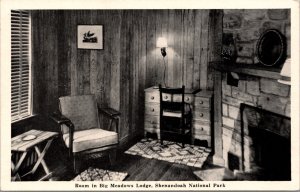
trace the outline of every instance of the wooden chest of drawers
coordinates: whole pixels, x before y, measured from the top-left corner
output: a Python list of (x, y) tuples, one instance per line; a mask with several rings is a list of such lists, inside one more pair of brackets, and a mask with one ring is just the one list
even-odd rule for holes
[(211, 143), (212, 121), (213, 123), (212, 118), (213, 117), (212, 112), (212, 100), (213, 92), (211, 91), (201, 91), (196, 94), (195, 95), (194, 109), (193, 118), (193, 126), (192, 139), (206, 140), (208, 144), (209, 147), (211, 147)]
[[(194, 139), (207, 140), (209, 146), (211, 146), (211, 117), (212, 119), (211, 110), (211, 104), (212, 92), (206, 91), (199, 91), (191, 89), (185, 89), (185, 101), (191, 104), (193, 109), (193, 119), (192, 140), (193, 143)], [(160, 123), (159, 120), (160, 104), (159, 93), (159, 89), (154, 87), (149, 88), (145, 89), (145, 110), (144, 129), (145, 137), (147, 133), (156, 133), (159, 140), (160, 138), (160, 131), (159, 127)], [(167, 94), (163, 94), (163, 100), (168, 100), (172, 97)], [(181, 99), (180, 95), (177, 96), (179, 101)], [(174, 95), (174, 99), (176, 100), (176, 95)]]

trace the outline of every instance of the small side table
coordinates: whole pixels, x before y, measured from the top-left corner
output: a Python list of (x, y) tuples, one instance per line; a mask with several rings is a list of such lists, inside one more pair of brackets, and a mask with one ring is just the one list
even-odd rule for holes
[(116, 130), (119, 134), (120, 133), (119, 128), (119, 121), (121, 113), (118, 111), (114, 109), (110, 108), (99, 108), (100, 112), (101, 112), (105, 115), (109, 116), (110, 117), (109, 126), (109, 130), (111, 130), (112, 124), (114, 120), (116, 126)]
[[(51, 180), (52, 173), (50, 172), (44, 159), (44, 157), (52, 142), (55, 137), (59, 134), (55, 132), (43, 131), (33, 129), (29, 131), (17, 136), (12, 138), (11, 141), (11, 149), (12, 153), (16, 152), (20, 152), (22, 153), (17, 163), (15, 165), (12, 161), (11, 169), (12, 167), (12, 178), (18, 178), (18, 180), (22, 177), (23, 177), (29, 174), (34, 174), (40, 164), (43, 168), (46, 174), (46, 175), (41, 178), (40, 181), (48, 179)], [(31, 171), (20, 177), (18, 173), (18, 171), (24, 161), (29, 150), (33, 149), (34, 148), (36, 153), (37, 153), (38, 158), (36, 162)], [(41, 148), (37, 145), (43, 142), (47, 142), (44, 148), (45, 149), (39, 149)]]

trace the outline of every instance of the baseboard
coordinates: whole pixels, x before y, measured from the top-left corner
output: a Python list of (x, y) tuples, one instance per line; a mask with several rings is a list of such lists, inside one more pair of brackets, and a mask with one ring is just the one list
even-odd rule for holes
[(141, 139), (142, 139), (143, 136), (144, 135), (138, 132), (136, 133), (131, 135), (127, 135), (120, 139), (119, 146), (119, 150), (121, 151), (125, 151), (130, 147), (136, 143)]

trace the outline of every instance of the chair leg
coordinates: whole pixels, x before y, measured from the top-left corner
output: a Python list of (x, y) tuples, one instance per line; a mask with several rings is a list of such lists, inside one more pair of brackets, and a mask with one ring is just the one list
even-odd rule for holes
[(78, 171), (76, 166), (77, 164), (76, 165), (76, 160), (77, 158), (75, 154), (73, 156), (73, 170), (76, 175)]
[(118, 150), (114, 149), (109, 153), (109, 158), (111, 166), (114, 166), (116, 162), (116, 159), (117, 151)]

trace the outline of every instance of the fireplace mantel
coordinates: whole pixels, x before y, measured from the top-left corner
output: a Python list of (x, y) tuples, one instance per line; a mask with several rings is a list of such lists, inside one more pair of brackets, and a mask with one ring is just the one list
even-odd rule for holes
[(257, 64), (242, 64), (238, 63), (234, 64), (226, 64), (222, 62), (214, 62), (210, 64), (217, 70), (223, 72), (234, 72), (249, 75), (255, 76), (268, 78), (273, 79), (280, 79), (280, 68), (261, 66), (263, 65)]

